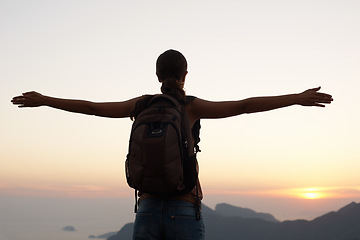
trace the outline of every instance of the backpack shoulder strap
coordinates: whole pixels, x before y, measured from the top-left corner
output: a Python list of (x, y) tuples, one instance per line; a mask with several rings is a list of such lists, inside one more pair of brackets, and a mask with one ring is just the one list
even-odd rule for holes
[[(192, 128), (192, 133), (194, 140), (194, 145), (196, 153), (201, 151), (198, 144), (200, 141), (200, 130), (201, 126), (200, 123), (200, 119), (194, 123), (194, 124)], [(186, 104), (192, 102), (196, 97), (194, 96), (186, 96)]]
[(187, 95), (186, 98), (186, 103), (192, 102), (196, 97), (195, 96)]

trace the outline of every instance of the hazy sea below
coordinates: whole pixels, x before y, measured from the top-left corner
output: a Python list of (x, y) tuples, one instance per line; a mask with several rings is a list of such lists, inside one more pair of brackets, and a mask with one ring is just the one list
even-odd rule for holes
[[(116, 232), (127, 223), (133, 221), (134, 217), (133, 208), (134, 201), (132, 198), (116, 199), (70, 199), (23, 197), (14, 197), (0, 196), (0, 240), (84, 240), (89, 239), (90, 235), (98, 236), (110, 232)], [(75, 231), (67, 231), (62, 229), (67, 226), (75, 227)]]
[[(73, 199), (67, 198), (5, 196), (0, 194), (0, 240), (84, 240), (89, 239), (89, 235), (98, 236), (106, 233), (119, 231), (126, 223), (133, 222), (135, 217), (134, 210), (134, 197), (122, 198), (105, 199), (95, 198), (77, 198)], [(246, 196), (240, 196), (241, 201), (236, 202), (236, 198), (231, 201), (223, 196), (213, 198), (209, 195), (205, 204), (214, 209), (216, 203), (223, 202), (229, 202), (235, 206), (248, 207), (257, 211), (275, 214), (274, 216), (281, 221), (286, 220), (305, 219), (310, 220), (331, 211), (335, 211), (354, 200), (348, 199), (309, 200), (299, 199), (274, 199), (252, 198), (246, 199)], [(63, 228), (67, 226), (74, 227), (76, 231), (64, 231)]]

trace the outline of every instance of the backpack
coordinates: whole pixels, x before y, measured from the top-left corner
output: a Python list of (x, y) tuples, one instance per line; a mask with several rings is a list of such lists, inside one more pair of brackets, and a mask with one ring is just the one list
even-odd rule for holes
[[(191, 191), (196, 186), (198, 177), (196, 166), (197, 163), (196, 154), (199, 148), (194, 146), (193, 137), (189, 121), (184, 108), (176, 99), (169, 95), (165, 94), (158, 94), (150, 97), (149, 101), (136, 117), (132, 126), (129, 143), (129, 149), (125, 163), (126, 177), (128, 185), (135, 189), (135, 197), (137, 200), (137, 191), (164, 197), (180, 195)], [(199, 141), (198, 135), (195, 140)]]

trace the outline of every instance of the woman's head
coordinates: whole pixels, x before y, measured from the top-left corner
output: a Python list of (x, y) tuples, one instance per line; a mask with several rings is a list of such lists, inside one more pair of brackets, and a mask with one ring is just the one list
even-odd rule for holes
[(183, 89), (185, 79), (187, 72), (187, 62), (184, 56), (180, 52), (171, 49), (166, 51), (159, 56), (156, 63), (156, 72), (158, 79), (162, 84), (161, 89), (162, 93), (171, 95), (176, 98), (181, 102), (185, 102), (185, 93)]
[(168, 78), (175, 78), (179, 81), (180, 81), (186, 76), (187, 70), (187, 62), (184, 56), (178, 51), (170, 49), (161, 54), (158, 58), (156, 64), (156, 73), (160, 82)]

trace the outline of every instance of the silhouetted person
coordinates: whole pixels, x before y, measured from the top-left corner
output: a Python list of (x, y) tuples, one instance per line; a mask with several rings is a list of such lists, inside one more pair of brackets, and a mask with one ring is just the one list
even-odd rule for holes
[[(187, 62), (184, 56), (180, 52), (173, 50), (167, 50), (158, 57), (156, 64), (156, 74), (159, 81), (162, 85), (161, 92), (175, 97), (179, 102), (183, 104), (192, 128), (196, 122), (201, 119), (213, 119), (230, 117), (246, 113), (253, 113), (271, 110), (295, 105), (325, 107), (325, 104), (330, 104), (333, 100), (331, 95), (319, 92), (320, 87), (310, 89), (300, 93), (277, 96), (261, 97), (256, 97), (233, 101), (221, 101), (217, 102), (205, 100), (200, 98), (192, 98), (189, 102), (183, 89), (187, 73)], [(196, 214), (195, 205), (197, 201), (195, 190), (194, 190), (177, 197), (167, 198), (146, 194), (140, 194), (139, 199), (139, 207), (135, 222), (133, 238), (137, 240), (142, 239), (154, 240), (155, 239), (165, 239), (169, 240), (182, 239), (197, 240), (204, 239), (205, 229), (201, 218), (198, 222), (195, 216)], [(46, 106), (71, 112), (114, 118), (135, 117), (146, 103), (147, 96), (141, 96), (120, 102), (107, 102), (99, 103), (82, 100), (77, 100), (63, 99), (46, 96), (36, 92), (27, 92), (13, 98), (12, 103), (21, 107), (31, 107)], [(199, 199), (204, 198), (198, 181)]]

